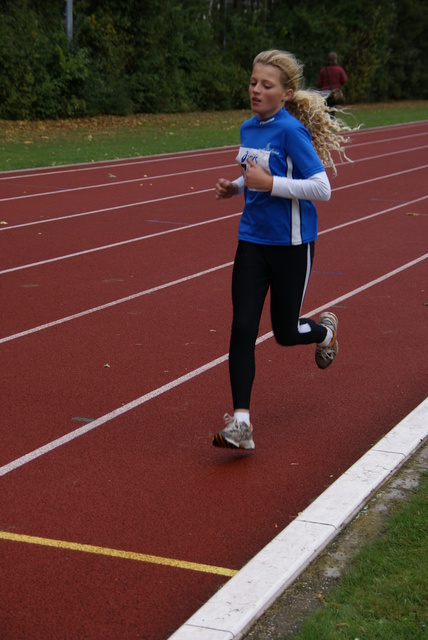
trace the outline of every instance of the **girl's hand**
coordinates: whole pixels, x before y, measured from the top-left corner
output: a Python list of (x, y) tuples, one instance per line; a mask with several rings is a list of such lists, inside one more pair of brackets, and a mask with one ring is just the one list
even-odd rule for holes
[(245, 186), (250, 189), (261, 191), (265, 191), (270, 192), (273, 186), (273, 180), (272, 176), (263, 169), (256, 164), (250, 159), (248, 159), (248, 163), (246, 171), (245, 180)]
[(215, 191), (216, 199), (230, 198), (238, 193), (238, 188), (236, 184), (229, 180), (222, 178), (220, 178), (217, 183), (215, 187)]

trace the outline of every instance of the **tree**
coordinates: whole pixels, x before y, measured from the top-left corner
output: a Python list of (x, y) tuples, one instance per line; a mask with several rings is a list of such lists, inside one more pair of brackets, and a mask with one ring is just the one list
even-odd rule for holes
[(345, 87), (348, 102), (427, 97), (427, 60), (428, 8), (424, 0), (360, 0), (337, 0), (333, 4), (318, 0), (147, 0), (74, 0), (74, 34), (72, 42), (68, 40), (65, 25), (65, 0), (2, 0), (0, 7), (0, 118), (49, 118), (110, 113), (191, 111), (248, 107), (247, 86), (254, 56), (262, 49), (275, 48), (290, 50), (304, 63), (306, 87), (315, 87), (319, 71), (329, 51), (335, 50), (350, 79)]
[(406, 99), (411, 98), (428, 99), (428, 67), (426, 62), (428, 58), (428, 44), (426, 35), (428, 31), (428, 6), (424, 0), (401, 0), (396, 2), (396, 9), (394, 25), (390, 42), (390, 52), (387, 71), (384, 75), (385, 86), (384, 97), (395, 99)]

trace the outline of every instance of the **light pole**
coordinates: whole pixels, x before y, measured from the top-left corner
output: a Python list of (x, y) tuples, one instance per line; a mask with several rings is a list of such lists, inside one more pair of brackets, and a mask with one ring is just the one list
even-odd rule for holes
[(65, 0), (66, 4), (65, 11), (66, 24), (66, 28), (69, 40), (71, 41), (73, 37), (73, 0)]

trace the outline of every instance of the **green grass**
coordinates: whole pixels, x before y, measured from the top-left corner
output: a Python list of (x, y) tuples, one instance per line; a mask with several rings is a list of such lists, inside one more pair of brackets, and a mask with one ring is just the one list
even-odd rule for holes
[(237, 144), (239, 139), (239, 127), (242, 121), (250, 115), (249, 111), (234, 111), (219, 113), (159, 115), (138, 115), (126, 117), (103, 117), (57, 121), (13, 122), (0, 121), (0, 170), (45, 166), (141, 156), (195, 149)]
[(340, 581), (339, 586), (323, 599), (323, 607), (310, 616), (295, 640), (419, 640), (428, 637), (428, 544), (427, 538), (428, 524), (428, 473), (422, 474), (420, 484), (409, 499), (402, 502), (392, 511), (382, 535), (362, 550)]
[[(164, 115), (138, 115), (126, 117), (100, 117), (59, 121), (0, 121), (0, 170), (6, 170), (105, 160), (238, 144), (240, 123), (251, 115), (250, 111), (236, 111)], [(368, 105), (348, 106), (344, 118), (352, 126), (360, 125), (364, 128), (428, 119), (428, 101), (418, 101)]]
[(344, 117), (345, 121), (351, 126), (362, 125), (362, 128), (368, 128), (380, 126), (384, 126), (428, 119), (428, 101), (396, 102), (352, 106), (345, 109), (348, 113)]

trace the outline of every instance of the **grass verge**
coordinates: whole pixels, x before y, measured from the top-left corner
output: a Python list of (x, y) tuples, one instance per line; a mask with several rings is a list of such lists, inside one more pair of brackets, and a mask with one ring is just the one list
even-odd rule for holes
[(428, 610), (427, 606), (428, 590), (428, 546), (427, 541), (428, 519), (428, 472), (424, 469), (419, 484), (410, 498), (397, 504), (388, 518), (382, 535), (362, 550), (340, 581), (339, 586), (322, 599), (323, 605), (307, 619), (300, 633), (295, 636), (295, 640), (420, 640), (428, 635)]
[[(53, 121), (0, 121), (0, 170), (7, 170), (107, 160), (238, 144), (240, 123), (251, 115), (250, 110), (166, 115), (137, 115), (125, 117), (115, 117), (111, 116)], [(360, 125), (364, 128), (428, 119), (428, 101), (414, 101), (351, 106), (347, 107), (344, 118), (350, 126)]]

